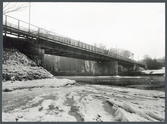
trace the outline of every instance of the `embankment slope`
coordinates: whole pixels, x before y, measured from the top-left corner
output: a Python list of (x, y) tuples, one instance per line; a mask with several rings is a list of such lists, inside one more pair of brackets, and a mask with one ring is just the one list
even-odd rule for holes
[(18, 49), (12, 48), (4, 48), (3, 51), (3, 62), (2, 67), (3, 81), (13, 80), (11, 81), (18, 80), (25, 80), (42, 79), (49, 78), (53, 77), (53, 75), (45, 69), (36, 65), (36, 63), (28, 58), (28, 57), (17, 50)]

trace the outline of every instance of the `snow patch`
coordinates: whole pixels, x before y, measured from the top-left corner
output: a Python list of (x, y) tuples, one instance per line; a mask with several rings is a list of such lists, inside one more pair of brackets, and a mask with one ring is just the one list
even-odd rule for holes
[(125, 121), (142, 121), (140, 120), (145, 121), (164, 121), (165, 119), (157, 114), (154, 113), (147, 109), (147, 110), (140, 109), (136, 106), (132, 104), (129, 102), (119, 101), (111, 99), (106, 101), (109, 102), (113, 107), (115, 111), (115, 118), (116, 120)]

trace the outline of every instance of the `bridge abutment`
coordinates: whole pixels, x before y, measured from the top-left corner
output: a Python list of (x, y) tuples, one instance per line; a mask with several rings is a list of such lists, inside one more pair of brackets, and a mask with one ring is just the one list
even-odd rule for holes
[(20, 51), (26, 55), (31, 59), (36, 62), (37, 65), (42, 66), (43, 66), (44, 62), (44, 53), (45, 53), (44, 49), (41, 48), (40, 45), (36, 44), (38, 43), (31, 42), (31, 39), (28, 40), (30, 41), (28, 41), (24, 39), (14, 38), (6, 37), (6, 41), (3, 42), (3, 45), (7, 47), (14, 47), (18, 49)]
[(44, 50), (40, 48), (32, 47), (28, 50), (30, 50), (29, 54), (26, 55), (28, 56), (34, 61), (35, 61), (36, 64), (42, 66), (44, 63)]
[(29, 43), (27, 44), (27, 48), (25, 51), (23, 48), (22, 52), (26, 54), (28, 57), (34, 61), (35, 61), (36, 64), (40, 66), (43, 66), (44, 62), (44, 53), (45, 53), (44, 49), (43, 49), (37, 44), (33, 43)]

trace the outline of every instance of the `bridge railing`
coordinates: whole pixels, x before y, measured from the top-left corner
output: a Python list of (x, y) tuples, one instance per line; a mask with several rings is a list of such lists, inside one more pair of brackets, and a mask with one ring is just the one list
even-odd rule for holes
[(130, 59), (118, 54), (108, 51), (102, 49), (95, 46), (94, 46), (81, 42), (80, 41), (69, 38), (55, 33), (42, 28), (36, 26), (20, 20), (10, 16), (4, 15), (3, 16), (3, 25), (5, 25), (5, 28), (9, 28), (10, 30), (17, 29), (19, 33), (20, 32), (24, 32), (28, 34), (26, 35), (30, 35), (30, 34), (39, 38), (43, 38), (49, 40), (51, 40), (53, 42), (58, 42), (62, 44), (65, 44), (76, 47), (80, 49), (82, 49), (95, 53), (110, 57), (117, 58), (115, 59), (123, 60), (129, 62), (138, 63), (134, 60)]

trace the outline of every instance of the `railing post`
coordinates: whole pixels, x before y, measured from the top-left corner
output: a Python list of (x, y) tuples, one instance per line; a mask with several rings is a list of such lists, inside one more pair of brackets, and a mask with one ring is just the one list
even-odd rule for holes
[(29, 25), (28, 30), (28, 39), (30, 39), (30, 21), (29, 23), (28, 27)]
[(38, 28), (38, 35), (37, 33), (38, 36), (38, 40), (39, 38), (40, 28)]
[(47, 42), (48, 40), (48, 30), (46, 36), (47, 38)]
[(5, 28), (4, 26), (5, 31), (5, 35), (4, 42), (6, 42), (6, 38), (7, 26), (7, 15), (5, 15)]
[(18, 39), (20, 35), (20, 20), (18, 20)]
[(30, 32), (30, 22), (29, 24), (29, 34)]
[(6, 38), (7, 26), (7, 15), (5, 15), (5, 38)]

